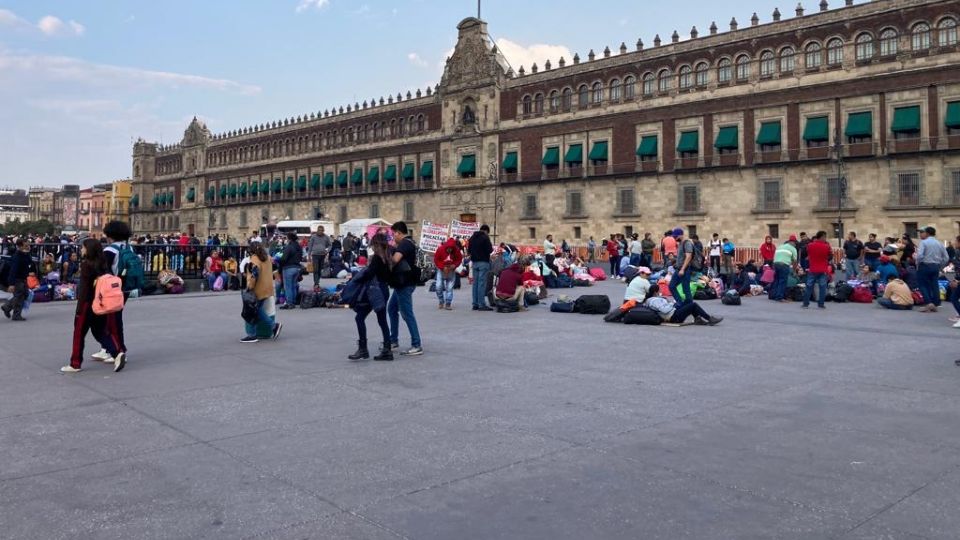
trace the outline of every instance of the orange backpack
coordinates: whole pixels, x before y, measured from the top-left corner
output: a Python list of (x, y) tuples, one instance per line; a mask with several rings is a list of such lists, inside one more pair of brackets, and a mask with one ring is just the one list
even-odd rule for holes
[(118, 277), (110, 274), (106, 274), (95, 279), (95, 291), (92, 306), (93, 312), (98, 315), (103, 315), (118, 312), (123, 309), (124, 301), (124, 297), (122, 287), (122, 280)]

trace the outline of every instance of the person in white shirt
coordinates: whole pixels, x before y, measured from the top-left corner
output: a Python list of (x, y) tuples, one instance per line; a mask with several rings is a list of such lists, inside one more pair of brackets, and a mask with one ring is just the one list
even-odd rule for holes
[(628, 285), (624, 295), (624, 302), (634, 300), (640, 303), (644, 302), (647, 296), (651, 286), (649, 279), (652, 271), (647, 267), (643, 266), (638, 268), (632, 267), (628, 267), (625, 273), (627, 279)]
[(722, 243), (718, 233), (714, 233), (709, 244), (709, 255), (710, 267), (714, 269), (715, 272), (718, 276), (720, 272), (721, 252)]
[(639, 239), (639, 234), (633, 234), (628, 248), (630, 256), (629, 259), (629, 264), (632, 266), (641, 266), (641, 259), (643, 252), (642, 242)]

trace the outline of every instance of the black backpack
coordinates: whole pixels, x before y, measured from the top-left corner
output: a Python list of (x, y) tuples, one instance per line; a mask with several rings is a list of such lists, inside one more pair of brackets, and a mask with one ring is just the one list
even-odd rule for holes
[(605, 295), (583, 295), (576, 299), (574, 303), (574, 311), (581, 314), (600, 315), (605, 315), (610, 311), (611, 307), (609, 298)]
[(727, 305), (737, 306), (741, 305), (741, 297), (736, 290), (729, 290), (724, 293), (721, 299), (722, 304)]
[(525, 293), (524, 297), (526, 302), (526, 305), (530, 306), (534, 305), (538, 305), (540, 302), (539, 298), (537, 294), (531, 291)]
[(512, 300), (508, 300), (498, 299), (495, 307), (497, 313), (514, 313), (519, 311), (519, 302)]
[(853, 287), (845, 282), (841, 282), (837, 284), (834, 299), (835, 302), (842, 303), (848, 302), (853, 292)]
[(624, 314), (622, 322), (625, 324), (638, 325), (660, 325), (663, 321), (663, 320), (659, 313), (649, 307), (642, 305), (638, 305), (633, 308)]

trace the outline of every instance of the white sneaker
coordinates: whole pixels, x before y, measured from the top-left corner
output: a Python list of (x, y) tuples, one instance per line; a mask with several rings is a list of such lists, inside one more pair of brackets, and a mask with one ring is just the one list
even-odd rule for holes
[(125, 366), (126, 362), (126, 352), (121, 352), (115, 357), (114, 362), (115, 366), (114, 368), (114, 372), (118, 372), (122, 370)]
[(960, 328), (960, 321), (958, 321), (951, 326), (954, 328)]
[(61, 366), (60, 371), (64, 373), (77, 373), (83, 370), (81, 369), (71, 367), (73, 366), (68, 365), (66, 366), (62, 367)]
[(113, 357), (109, 355), (105, 349), (101, 349), (100, 351), (90, 356), (95, 359), (106, 362), (113, 362)]

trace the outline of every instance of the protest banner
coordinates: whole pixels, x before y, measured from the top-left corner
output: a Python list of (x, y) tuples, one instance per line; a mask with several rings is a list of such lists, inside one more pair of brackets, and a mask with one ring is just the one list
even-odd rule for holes
[(462, 222), (458, 220), (453, 220), (451, 223), (450, 232), (450, 236), (457, 238), (470, 238), (474, 232), (478, 231), (480, 227), (480, 224), (475, 222)]
[(449, 225), (441, 223), (434, 223), (427, 221), (422, 222), (420, 241), (419, 246), (421, 250), (432, 253), (436, 251), (439, 247), (448, 238)]

